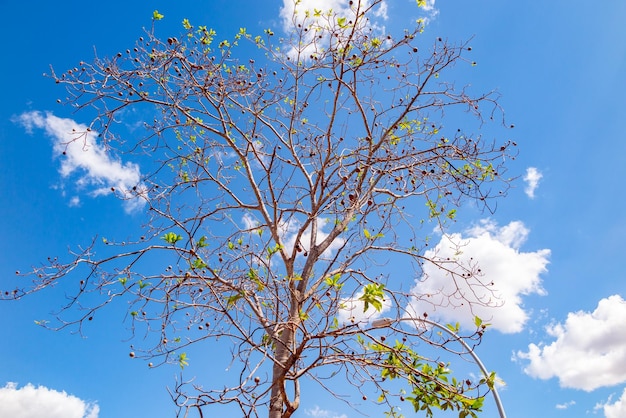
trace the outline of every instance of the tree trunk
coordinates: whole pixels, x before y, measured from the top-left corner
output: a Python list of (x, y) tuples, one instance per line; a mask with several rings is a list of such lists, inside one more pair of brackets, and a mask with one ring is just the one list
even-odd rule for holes
[(296, 326), (297, 326), (296, 320), (292, 318), (286, 325), (281, 336), (276, 341), (275, 359), (272, 371), (272, 385), (269, 412), (269, 418), (289, 418), (296, 409), (292, 406), (297, 403), (297, 398), (292, 402), (288, 401), (285, 385), (285, 376), (289, 367), (289, 361), (293, 344)]

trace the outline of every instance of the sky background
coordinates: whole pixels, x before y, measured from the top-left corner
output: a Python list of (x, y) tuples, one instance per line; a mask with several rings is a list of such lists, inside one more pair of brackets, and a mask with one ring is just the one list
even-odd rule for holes
[[(470, 38), (477, 66), (460, 75), (477, 90), (498, 89), (508, 121), (516, 126), (506, 134), (519, 144), (519, 157), (509, 165), (509, 174), (519, 176), (507, 198), (500, 200), (495, 215), (468, 210), (453, 231), (479, 257), (487, 276), (497, 278), (507, 303), (496, 312), (486, 312), (494, 324), (477, 351), (484, 363), (507, 383), (499, 389), (508, 417), (625, 417), (626, 409), (626, 275), (622, 265), (626, 218), (623, 214), (626, 144), (623, 127), (626, 117), (626, 2), (615, 0), (596, 2), (569, 1), (521, 2), (486, 0), (471, 2), (437, 0), (432, 6), (425, 36), (458, 41)], [(271, 27), (281, 30), (280, 1), (213, 0), (158, 1), (60, 2), (1, 2), (0, 29), (6, 48), (0, 69), (4, 97), (0, 104), (0, 215), (3, 238), (0, 242), (0, 290), (15, 285), (15, 270), (23, 271), (52, 255), (63, 255), (68, 247), (89, 242), (95, 235), (120, 236), (136, 229), (142, 218), (110, 194), (97, 193), (96, 180), (108, 188), (132, 174), (132, 167), (105, 156), (92, 163), (121, 175), (116, 177), (89, 171), (88, 162), (58, 158), (58, 125), (65, 123), (88, 123), (87, 118), (55, 103), (64, 91), (44, 76), (51, 65), (62, 71), (92, 58), (95, 46), (99, 55), (111, 55), (132, 46), (156, 8), (165, 15), (160, 32), (166, 37), (181, 33), (180, 22), (185, 16), (229, 36), (245, 26), (250, 34)], [(97, 316), (84, 337), (68, 332), (51, 332), (34, 325), (63, 304), (63, 289), (54, 288), (17, 302), (0, 301), (0, 417), (35, 418), (173, 417), (174, 409), (165, 389), (179, 375), (176, 366), (151, 369), (142, 360), (131, 360), (123, 307)], [(362, 416), (342, 403), (314, 392), (305, 397), (296, 417), (349, 418)], [(384, 25), (390, 29), (406, 26), (415, 7), (414, 1), (390, 0)], [(492, 400), (487, 398), (484, 418), (497, 417)], [(456, 320), (459, 313), (440, 311), (442, 320)], [(335, 0), (316, 1), (319, 8), (335, 5)], [(45, 117), (47, 110), (59, 119)]]

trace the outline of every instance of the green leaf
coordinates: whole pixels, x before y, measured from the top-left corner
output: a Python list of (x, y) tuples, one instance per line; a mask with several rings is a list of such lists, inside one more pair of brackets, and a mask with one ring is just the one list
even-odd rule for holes
[(153, 19), (156, 20), (160, 20), (164, 18), (164, 15), (158, 12), (158, 10), (154, 10), (153, 13)]
[(370, 304), (379, 312), (383, 309), (384, 293), (384, 284), (371, 283), (365, 286), (363, 290), (363, 295), (358, 299), (364, 302), (364, 308), (363, 312), (366, 312), (369, 308)]
[(280, 251), (283, 247), (279, 244), (275, 244), (274, 246), (267, 249), (268, 255), (268, 259), (269, 259), (275, 254)]
[(169, 232), (160, 238), (162, 239), (168, 243), (172, 245), (175, 245), (178, 241), (182, 240), (182, 236), (177, 234), (173, 232)]
[(455, 324), (446, 324), (446, 328), (447, 328), (451, 331), (456, 333), (457, 332), (459, 331), (460, 327), (460, 323), (458, 322)]
[(482, 319), (477, 316), (475, 316), (474, 321), (474, 322), (476, 326), (476, 327), (480, 327), (481, 326), (483, 322)]
[(233, 305), (240, 299), (244, 296), (243, 295), (242, 293), (238, 293), (234, 294), (229, 297), (228, 296), (227, 303), (228, 307), (232, 306)]
[(337, 329), (339, 327), (339, 323), (338, 318), (334, 317), (332, 322), (330, 326), (330, 329)]
[(202, 259), (198, 257), (193, 261), (192, 266), (195, 269), (199, 270), (203, 269), (207, 267), (207, 265)]
[(178, 362), (181, 369), (184, 369), (184, 367), (189, 365), (188, 360), (187, 354), (185, 353), (181, 353), (178, 357)]
[(481, 410), (483, 406), (484, 402), (484, 397), (480, 397), (475, 399), (474, 400), (469, 406), (472, 410)]
[(370, 239), (372, 238), (370, 237), (372, 237), (370, 232), (366, 229), (363, 230), (363, 231), (365, 238)]
[(339, 290), (342, 288), (343, 284), (338, 281), (341, 279), (341, 275), (342, 274), (338, 273), (331, 277), (326, 277), (324, 281), (327, 286), (330, 287), (337, 289), (335, 290)]
[(247, 277), (257, 285), (257, 291), (262, 291), (265, 289), (265, 285), (261, 280), (259, 277), (257, 270), (250, 268), (247, 274)]
[(186, 30), (188, 30), (192, 29), (192, 25), (190, 24), (189, 20), (185, 18), (182, 22), (183, 26)]
[(208, 246), (208, 243), (206, 242), (206, 238), (207, 237), (203, 236), (197, 241), (196, 245), (198, 248), (202, 248)]

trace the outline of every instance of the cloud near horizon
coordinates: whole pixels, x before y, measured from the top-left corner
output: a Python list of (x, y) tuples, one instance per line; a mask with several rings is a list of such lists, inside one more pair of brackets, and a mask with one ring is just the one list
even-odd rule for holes
[[(37, 111), (30, 111), (22, 114), (14, 120), (22, 125), (31, 134), (34, 128), (43, 129), (52, 140), (54, 156), (59, 158), (61, 162), (59, 171), (63, 179), (67, 179), (71, 176), (76, 179), (75, 183), (78, 190), (87, 189), (89, 195), (98, 196), (112, 193), (112, 188), (124, 198), (124, 207), (127, 213), (143, 208), (146, 201), (130, 191), (135, 187), (141, 192), (145, 187), (141, 182), (141, 173), (138, 165), (131, 163), (122, 163), (120, 159), (114, 156), (101, 144), (97, 140), (97, 132), (89, 131), (87, 126), (68, 118), (60, 118), (50, 113), (44, 113)], [(77, 206), (80, 202), (79, 197), (75, 196), (69, 202), (70, 206)]]
[(426, 313), (435, 320), (441, 322), (459, 322), (463, 327), (474, 328), (474, 316), (478, 316), (486, 323), (490, 323), (492, 328), (504, 333), (516, 333), (522, 330), (529, 316), (523, 305), (522, 296), (533, 294), (545, 295), (545, 292), (541, 285), (541, 274), (546, 273), (549, 260), (550, 250), (544, 249), (531, 252), (521, 252), (520, 248), (527, 238), (529, 231), (522, 222), (516, 221), (500, 227), (491, 221), (485, 220), (478, 225), (464, 232), (442, 236), (439, 243), (433, 248), (425, 252), (424, 257), (439, 260), (460, 275), (462, 266), (473, 266), (480, 269), (481, 276), (463, 279), (457, 276), (455, 280), (450, 273), (431, 263), (426, 263), (423, 268), (423, 276), (417, 282), (412, 291), (417, 296), (407, 309), (409, 315), (419, 316)]
[[(519, 359), (528, 360), (529, 364), (524, 369), (525, 373), (535, 378), (546, 380), (554, 377), (558, 378), (561, 387), (580, 389), (588, 392), (603, 387), (609, 387), (626, 382), (626, 334), (623, 330), (626, 319), (626, 302), (620, 295), (614, 295), (600, 300), (594, 312), (580, 311), (569, 313), (565, 322), (553, 324), (547, 327), (547, 334), (556, 339), (549, 344), (529, 344), (527, 353), (520, 351), (515, 355)], [(622, 395), (623, 403), (622, 410), (626, 410), (626, 395)]]
[(16, 383), (9, 382), (4, 387), (0, 387), (0, 417), (23, 418), (98, 418), (99, 414), (99, 408), (97, 404), (86, 402), (72, 395), (68, 395), (65, 391), (61, 392), (41, 386), (36, 387), (29, 383), (21, 388), (18, 388)]

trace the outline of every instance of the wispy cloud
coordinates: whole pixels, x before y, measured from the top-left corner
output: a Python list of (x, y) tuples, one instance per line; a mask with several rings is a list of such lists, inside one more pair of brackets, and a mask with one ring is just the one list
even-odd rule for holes
[(332, 411), (328, 410), (321, 409), (320, 407), (316, 405), (315, 408), (311, 409), (305, 410), (306, 415), (311, 417), (318, 418), (347, 418), (347, 415), (343, 414), (340, 415)]
[(19, 389), (15, 383), (9, 383), (0, 389), (0, 417), (25, 418), (98, 418), (99, 414), (99, 408), (97, 404), (86, 402), (65, 392), (60, 392), (41, 386), (36, 387), (30, 384)]
[[(52, 138), (54, 155), (61, 160), (60, 174), (64, 179), (75, 178), (75, 183), (78, 189), (88, 189), (88, 193), (94, 196), (104, 195), (115, 192), (122, 196), (125, 200), (124, 205), (127, 213), (142, 208), (146, 201), (138, 195), (145, 193), (145, 188), (141, 182), (141, 173), (138, 165), (131, 163), (123, 163), (120, 159), (113, 155), (101, 144), (97, 140), (97, 133), (89, 130), (86, 125), (78, 123), (71, 119), (57, 117), (52, 114), (34, 111), (20, 114), (16, 119), (30, 133), (35, 128), (42, 129)], [(76, 197), (70, 201), (70, 205), (77, 205), (80, 200)]]
[(601, 300), (593, 312), (578, 311), (569, 314), (564, 324), (558, 323), (546, 327), (548, 335), (556, 339), (550, 344), (529, 344), (527, 352), (518, 352), (516, 357), (530, 361), (524, 370), (528, 375), (541, 379), (558, 378), (561, 386), (589, 391), (626, 382), (626, 335), (623, 331), (626, 320), (626, 302), (619, 294)]
[(526, 173), (523, 179), (526, 184), (525, 189), (524, 188), (526, 194), (530, 199), (534, 199), (536, 190), (543, 175), (536, 167), (530, 167), (526, 169)]
[(529, 317), (523, 305), (522, 295), (543, 294), (540, 275), (546, 271), (550, 251), (546, 249), (530, 252), (521, 252), (520, 248), (530, 232), (520, 221), (512, 222), (502, 228), (490, 221), (484, 221), (466, 232), (442, 236), (440, 242), (432, 249), (424, 253), (425, 257), (438, 259), (448, 266), (460, 276), (462, 271), (460, 266), (472, 266), (476, 269), (480, 268), (480, 277), (453, 279), (451, 274), (432, 264), (424, 264), (424, 275), (416, 284), (412, 292), (419, 296), (408, 309), (410, 315), (420, 315), (425, 312), (437, 321), (450, 322), (457, 322), (466, 327), (474, 327), (473, 320), (475, 315), (492, 324), (493, 328), (505, 333), (513, 333), (521, 331)]

